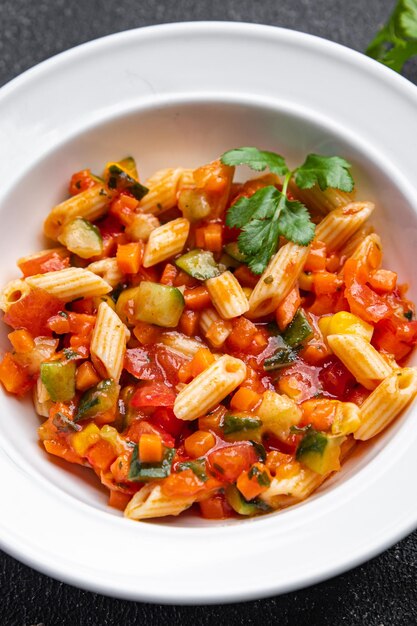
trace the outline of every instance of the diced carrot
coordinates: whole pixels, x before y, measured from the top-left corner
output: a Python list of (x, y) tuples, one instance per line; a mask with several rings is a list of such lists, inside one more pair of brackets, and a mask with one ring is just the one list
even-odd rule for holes
[(178, 272), (177, 268), (173, 265), (169, 263), (167, 263), (163, 271), (160, 281), (161, 284), (169, 285), (172, 286), (176, 277), (178, 273)]
[(188, 455), (193, 458), (197, 458), (203, 455), (215, 445), (216, 440), (212, 433), (206, 431), (198, 430), (184, 440), (184, 444), (185, 450)]
[(71, 463), (75, 463), (77, 464), (84, 465), (83, 459), (69, 448), (66, 444), (59, 441), (53, 440), (46, 440), (42, 442), (47, 452), (51, 454), (59, 457)]
[(222, 225), (217, 223), (211, 223), (206, 226), (204, 235), (205, 243), (205, 249), (209, 250), (213, 252), (221, 252), (223, 244), (222, 229)]
[(304, 271), (308, 271), (313, 272), (326, 269), (326, 244), (322, 242), (318, 241), (314, 241), (311, 246), (310, 251), (304, 266)]
[(340, 258), (337, 254), (333, 253), (328, 257), (326, 261), (326, 265), (325, 269), (330, 272), (337, 272), (340, 268)]
[(370, 286), (377, 291), (382, 292), (390, 292), (394, 290), (396, 286), (397, 276), (395, 272), (383, 269), (379, 269), (371, 272), (369, 276), (368, 281)]
[(232, 513), (231, 509), (227, 505), (227, 503), (223, 494), (216, 494), (200, 501), (199, 504), (202, 516), (207, 519), (223, 519), (231, 517)]
[(110, 467), (110, 471), (116, 483), (121, 483), (125, 482), (128, 478), (130, 468), (131, 454), (130, 452), (124, 452), (123, 454), (119, 455)]
[(200, 227), (195, 229), (195, 243), (196, 247), (201, 248), (205, 248), (205, 231), (204, 227)]
[(193, 496), (204, 488), (204, 484), (194, 473), (191, 469), (187, 469), (178, 473), (173, 473), (162, 482), (161, 489), (164, 495), (172, 497), (182, 497)]
[(188, 336), (192, 336), (197, 334), (198, 325), (199, 321), (199, 314), (194, 311), (185, 309), (181, 315), (178, 325), (178, 329), (182, 332)]
[(95, 369), (93, 365), (90, 361), (86, 361), (77, 368), (76, 374), (76, 389), (80, 391), (85, 391), (92, 387), (100, 382), (100, 378)]
[[(181, 270), (180, 270), (174, 280), (174, 286), (178, 287), (183, 286), (191, 288), (194, 287), (199, 286), (199, 281), (191, 276), (185, 272)], [(151, 269), (153, 268), (149, 268), (147, 269)]]
[(19, 329), (21, 330), (16, 330), (8, 334), (8, 337), (14, 349), (18, 353), (26, 353), (31, 351), (35, 347), (35, 343), (31, 335), (28, 331), (24, 329)]
[(74, 313), (89, 315), (93, 315), (97, 312), (97, 308), (94, 302), (93, 298), (85, 298), (71, 303), (71, 308)]
[(195, 377), (209, 367), (215, 360), (213, 355), (209, 349), (204, 347), (199, 349), (194, 356), (190, 364), (190, 372), (193, 378)]
[(254, 391), (248, 388), (244, 387), (240, 387), (236, 393), (232, 397), (230, 405), (232, 409), (239, 411), (249, 411), (255, 408), (261, 399), (260, 395)]
[(11, 353), (7, 352), (0, 364), (0, 381), (8, 392), (20, 396), (25, 394), (33, 385), (34, 381), (20, 365), (14, 361)]
[(280, 479), (290, 478), (296, 475), (300, 470), (300, 464), (295, 460), (293, 455), (283, 453), (275, 451), (268, 452), (265, 464), (272, 475)]
[(70, 312), (68, 316), (70, 327), (70, 332), (76, 334), (81, 335), (88, 336), (93, 329), (95, 325), (96, 320), (96, 316), (94, 315), (80, 313)]
[(114, 422), (116, 418), (116, 411), (114, 410), (110, 410), (105, 412), (101, 413), (95, 417), (95, 423), (100, 426)]
[(131, 223), (132, 217), (136, 209), (139, 205), (139, 202), (134, 197), (124, 193), (121, 193), (116, 199), (112, 201), (110, 208), (110, 214), (115, 216), (119, 219), (121, 223), (127, 226)]
[(330, 350), (327, 347), (324, 342), (317, 341), (306, 346), (302, 353), (302, 358), (310, 364), (314, 365), (318, 363), (331, 354)]
[(245, 265), (242, 265), (236, 269), (234, 273), (235, 277), (243, 287), (247, 287), (254, 288), (258, 282), (260, 277), (256, 275)]
[(294, 287), (286, 297), (280, 304), (276, 310), (275, 315), (276, 321), (280, 330), (284, 330), (287, 327), (294, 317), (301, 303), (298, 287)]
[(178, 376), (179, 382), (183, 383), (187, 383), (191, 381), (192, 377), (191, 371), (190, 362), (187, 362), (180, 366), (180, 367), (178, 371)]
[(303, 415), (300, 424), (305, 425), (311, 424), (314, 429), (321, 431), (327, 431), (331, 427), (336, 415), (336, 404), (330, 400), (326, 399), (312, 399), (304, 402), (300, 405)]
[(256, 463), (247, 471), (243, 471), (238, 477), (236, 485), (239, 490), (245, 498), (247, 500), (252, 500), (268, 489), (271, 480), (271, 476), (267, 467), (261, 463)]
[(119, 244), (117, 250), (116, 256), (118, 265), (121, 271), (126, 274), (137, 274), (143, 258), (144, 250), (144, 243), (141, 241), (128, 243), (123, 245)]
[(114, 447), (107, 441), (100, 439), (97, 443), (93, 444), (88, 450), (87, 455), (86, 455), (89, 462), (95, 469), (99, 469), (101, 471), (107, 471), (117, 456)]
[(194, 310), (201, 310), (211, 305), (211, 299), (208, 291), (205, 286), (201, 286), (191, 289), (186, 289), (184, 293), (184, 297), (186, 305), (189, 309)]
[(156, 343), (160, 336), (161, 332), (160, 328), (146, 322), (137, 321), (135, 326), (133, 330), (133, 333), (140, 343), (145, 344), (152, 343)]
[(69, 321), (68, 316), (65, 317), (58, 314), (53, 316), (49, 318), (47, 324), (50, 330), (58, 334), (65, 334), (70, 332), (70, 325)]
[(124, 511), (132, 496), (115, 490), (111, 490), (109, 496), (109, 506), (110, 506), (119, 510)]
[(163, 455), (163, 448), (161, 438), (156, 434), (141, 434), (139, 441), (139, 456), (141, 463), (157, 463), (162, 461)]
[(313, 278), (314, 282), (314, 290), (317, 295), (327, 294), (331, 294), (335, 293), (341, 289), (343, 282), (341, 278), (335, 274), (325, 271), (322, 271), (315, 273)]
[(247, 349), (251, 344), (258, 331), (256, 325), (245, 317), (241, 316), (232, 321), (233, 329), (227, 339), (227, 345), (229, 349), (238, 351)]

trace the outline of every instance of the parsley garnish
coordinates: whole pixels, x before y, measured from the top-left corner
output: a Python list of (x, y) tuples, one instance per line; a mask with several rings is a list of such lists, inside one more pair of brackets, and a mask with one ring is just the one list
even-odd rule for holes
[(232, 166), (245, 164), (257, 171), (262, 171), (267, 167), (274, 173), (285, 176), (281, 191), (272, 185), (260, 189), (250, 197), (240, 197), (227, 213), (226, 222), (228, 226), (243, 229), (238, 239), (238, 247), (249, 267), (256, 274), (261, 274), (267, 266), (270, 259), (278, 249), (280, 236), (299, 245), (306, 246), (313, 240), (315, 227), (305, 206), (297, 200), (290, 200), (287, 196), (288, 185), (293, 177), (297, 186), (302, 189), (308, 189), (317, 184), (322, 190), (332, 187), (351, 192), (354, 185), (353, 180), (349, 172), (350, 164), (339, 157), (329, 157), (312, 154), (308, 155), (304, 163), (293, 170), (289, 170), (283, 157), (275, 153), (259, 150), (253, 147), (245, 147), (228, 151), (222, 155), (221, 160), (224, 164)]
[(366, 50), (366, 54), (396, 71), (401, 72), (405, 62), (409, 59), (417, 54), (417, 0), (398, 0), (397, 4), (387, 22), (377, 34), (371, 42)]

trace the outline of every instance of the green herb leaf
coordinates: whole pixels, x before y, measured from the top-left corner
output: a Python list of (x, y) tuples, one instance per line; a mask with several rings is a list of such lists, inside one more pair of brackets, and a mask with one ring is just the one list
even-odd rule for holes
[(258, 428), (262, 425), (262, 421), (258, 418), (252, 417), (243, 417), (235, 416), (230, 414), (226, 414), (223, 421), (222, 428), (225, 435), (231, 434), (237, 432), (248, 430), (252, 430)]
[(259, 468), (254, 465), (255, 466), (252, 466), (248, 473), (248, 477), (249, 479), (256, 478), (257, 481), (260, 486), (265, 487), (269, 487), (271, 482), (268, 475), (266, 471), (260, 471)]
[(339, 189), (343, 191), (350, 192), (353, 190), (354, 184), (351, 174), (349, 172), (350, 164), (345, 160), (339, 157), (335, 156), (328, 157), (315, 154), (309, 154), (302, 166), (298, 167), (295, 173), (295, 181), (297, 186), (302, 189), (309, 189), (317, 183), (322, 191), (330, 187)]
[(325, 449), (328, 444), (328, 438), (322, 433), (316, 431), (311, 428), (306, 432), (297, 449), (296, 456), (297, 460), (299, 460), (307, 453), (316, 453), (322, 455)]
[(277, 250), (280, 235), (301, 245), (308, 245), (314, 236), (315, 226), (311, 221), (308, 211), (301, 203), (288, 200), (286, 195), (273, 186), (268, 186), (259, 190), (249, 198), (241, 198), (229, 209), (226, 219), (227, 226), (243, 228), (238, 240), (239, 251), (243, 254), (250, 269), (256, 274), (261, 274), (265, 269), (270, 259)]
[(175, 455), (175, 448), (165, 448), (163, 460), (159, 463), (152, 464), (150, 463), (141, 463), (139, 458), (138, 449), (138, 445), (136, 444), (133, 450), (129, 471), (128, 479), (132, 481), (145, 482), (149, 480), (164, 478), (170, 475), (171, 471), (172, 462)]
[(255, 147), (243, 147), (230, 150), (224, 153), (221, 158), (222, 163), (229, 166), (246, 165), (256, 171), (263, 171), (268, 167), (272, 173), (283, 176), (287, 174), (288, 170), (285, 160), (282, 156), (272, 152), (259, 150)]
[(179, 471), (183, 471), (189, 469), (191, 469), (196, 476), (203, 482), (207, 482), (208, 478), (206, 471), (206, 463), (204, 459), (197, 459), (193, 461), (186, 461), (179, 463), (177, 467)]
[(396, 71), (400, 73), (406, 61), (417, 54), (417, 0), (399, 0), (387, 22), (374, 38), (371, 42), (366, 50), (366, 54)]

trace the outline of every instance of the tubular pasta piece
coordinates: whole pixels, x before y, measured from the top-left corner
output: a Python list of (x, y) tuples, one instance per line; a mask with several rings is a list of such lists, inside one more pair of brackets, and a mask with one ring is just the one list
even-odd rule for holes
[(63, 226), (77, 217), (82, 217), (92, 222), (102, 216), (107, 212), (109, 203), (113, 196), (106, 187), (102, 185), (96, 185), (66, 200), (53, 208), (44, 223), (44, 235), (50, 239), (57, 240)]
[(215, 348), (221, 347), (231, 333), (233, 328), (231, 322), (223, 320), (214, 309), (209, 308), (202, 311), (199, 322), (204, 335)]
[(203, 415), (218, 404), (244, 380), (246, 376), (246, 366), (241, 360), (227, 355), (223, 355), (195, 378), (179, 393), (175, 401), (174, 408), (174, 413), (177, 418), (188, 421), (193, 420)]
[(194, 169), (183, 169), (181, 173), (181, 174), (178, 186), (178, 191), (185, 188), (191, 188), (195, 187), (194, 173)]
[(356, 335), (330, 335), (326, 338), (331, 349), (358, 381), (361, 384), (368, 389), (373, 389), (385, 378), (391, 374), (392, 368), (376, 349), (365, 339)]
[(219, 276), (206, 280), (206, 286), (209, 292), (210, 297), (214, 306), (222, 318), (229, 319), (242, 315), (249, 310), (249, 303), (238, 281), (230, 271), (226, 271)]
[(72, 267), (61, 270), (27, 277), (26, 282), (32, 287), (42, 289), (48, 293), (66, 302), (83, 297), (93, 297), (103, 295), (111, 291), (111, 286), (103, 279), (87, 269)]
[(355, 439), (360, 440), (367, 440), (379, 433), (389, 425), (409, 403), (415, 396), (417, 392), (417, 372), (416, 368), (403, 368), (398, 370), (394, 370), (391, 375), (382, 382), (376, 388), (363, 403), (360, 408), (361, 409), (362, 421), (360, 426), (354, 434)]
[(316, 185), (310, 189), (301, 189), (292, 181), (289, 186), (291, 193), (311, 210), (323, 214), (327, 214), (334, 210), (347, 205), (354, 200), (354, 192), (348, 193), (337, 189), (329, 188), (323, 191)]
[[(360, 261), (361, 260), (366, 260), (369, 253), (375, 246), (380, 253), (382, 249), (382, 245), (380, 237), (377, 234), (373, 233), (364, 238), (362, 242), (357, 245), (350, 258)], [(381, 260), (382, 262), (382, 254), (380, 254)], [(381, 261), (378, 266), (379, 268), (381, 265)], [(372, 269), (377, 269), (376, 267)]]
[(87, 270), (88, 270), (99, 276), (109, 285), (113, 288), (121, 282), (124, 276), (124, 274), (120, 270), (117, 260), (114, 256), (113, 258), (107, 258), (101, 259), (92, 263), (87, 266)]
[(130, 336), (130, 333), (117, 314), (106, 302), (102, 302), (99, 306), (95, 325), (92, 336), (90, 350), (93, 363), (99, 373), (105, 377), (112, 378), (118, 383), (123, 367), (124, 356), (126, 349), (126, 343)]
[(196, 353), (200, 349), (206, 345), (202, 342), (175, 331), (163, 333), (160, 338), (160, 340), (164, 345), (186, 357), (191, 359)]
[(37, 380), (37, 384), (33, 389), (33, 400), (36, 412), (40, 416), (48, 418), (49, 416), (49, 411), (53, 404), (52, 400), (50, 398), (49, 394), (41, 380), (40, 375)]
[(274, 311), (291, 290), (296, 282), (301, 272), (310, 250), (309, 246), (300, 246), (291, 242), (290, 241), (278, 250), (278, 252), (273, 256), (264, 272), (261, 276), (252, 293), (249, 299), (249, 311), (247, 316), (250, 318), (256, 318), (265, 316)]
[(150, 213), (157, 215), (176, 206), (177, 202), (177, 192), (183, 169), (179, 168), (174, 169), (170, 168), (156, 171), (144, 184), (149, 190), (145, 197), (140, 201), (139, 210), (144, 213)]
[(171, 515), (176, 516), (191, 506), (195, 501), (196, 497), (179, 497), (165, 496), (162, 492), (160, 484), (150, 483), (140, 489), (133, 497), (128, 504), (123, 514), (130, 519), (135, 520), (167, 516)]
[(183, 249), (188, 236), (190, 225), (189, 221), (184, 218), (179, 218), (166, 223), (151, 232), (145, 250), (143, 265), (145, 269), (180, 253)]
[(354, 253), (357, 248), (363, 241), (366, 237), (374, 232), (372, 225), (366, 222), (359, 230), (354, 233), (342, 247), (338, 252), (341, 257), (350, 257)]
[(21, 300), (25, 297), (30, 293), (30, 287), (26, 280), (21, 279), (17, 279), (12, 281), (8, 283), (4, 289), (0, 293), (0, 310), (6, 313), (12, 305)]
[(353, 202), (343, 207), (336, 209), (330, 213), (317, 225), (316, 230), (315, 239), (326, 244), (327, 251), (331, 252), (341, 247), (359, 229), (372, 213), (375, 207), (374, 203), (368, 202)]

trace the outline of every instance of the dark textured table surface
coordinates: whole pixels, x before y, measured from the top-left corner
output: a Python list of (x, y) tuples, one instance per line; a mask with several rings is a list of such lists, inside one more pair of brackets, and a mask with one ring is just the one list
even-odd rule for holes
[[(40, 625), (51, 626), (69, 625), (94, 626), (146, 624), (150, 626), (169, 623), (178, 625), (241, 624), (319, 625), (323, 624), (380, 626), (417, 624), (417, 531), (377, 558), (343, 575), (308, 589), (278, 597), (242, 604), (205, 607), (185, 607), (161, 606), (121, 601), (76, 589), (40, 574), (4, 554), (0, 554), (0, 624), (6, 626)], [(393, 0), (116, 0), (0, 0), (0, 85), (37, 63), (57, 53), (89, 40), (127, 29), (159, 23), (199, 20), (224, 20), (262, 23), (300, 30), (330, 39), (361, 51), (386, 19), (394, 4)], [(417, 62), (407, 64), (405, 75), (417, 84)]]

